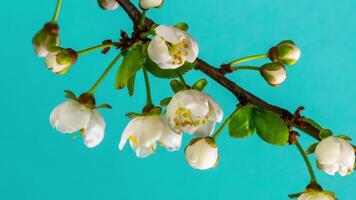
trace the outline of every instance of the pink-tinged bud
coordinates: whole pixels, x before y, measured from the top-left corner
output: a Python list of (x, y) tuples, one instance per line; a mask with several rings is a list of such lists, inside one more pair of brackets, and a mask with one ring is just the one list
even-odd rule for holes
[(35, 52), (37, 56), (41, 57), (45, 57), (48, 55), (50, 48), (54, 47), (59, 45), (59, 36), (58, 34), (59, 30), (59, 26), (55, 23), (48, 23), (44, 25), (44, 26), (40, 31), (36, 33), (32, 40), (33, 47)]
[(49, 69), (53, 72), (59, 75), (65, 74), (70, 68), (77, 60), (78, 56), (76, 52), (70, 48), (66, 49), (60, 48), (61, 47), (56, 47), (49, 52), (45, 59), (45, 63), (48, 68)]
[(269, 63), (264, 65), (260, 68), (260, 72), (263, 77), (267, 82), (269, 84), (272, 86), (278, 86), (286, 80), (287, 76), (286, 69), (285, 71), (285, 67), (282, 63), (276, 62), (272, 62), (274, 63)]

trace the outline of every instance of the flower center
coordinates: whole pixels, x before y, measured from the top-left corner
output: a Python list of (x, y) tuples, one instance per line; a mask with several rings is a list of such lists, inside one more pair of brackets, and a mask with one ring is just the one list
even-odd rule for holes
[(179, 107), (176, 111), (173, 119), (175, 126), (181, 126), (179, 127), (190, 126), (194, 126), (205, 125), (209, 119), (210, 118), (208, 114), (204, 116), (193, 116), (190, 111), (187, 108)]
[(129, 140), (135, 147), (138, 143), (138, 141), (136, 137), (132, 134), (132, 135), (129, 136)]
[(168, 45), (170, 55), (173, 57), (172, 64), (177, 64), (182, 65), (185, 61), (189, 54), (189, 51), (187, 50), (189, 47), (188, 41), (184, 40), (183, 41), (175, 44), (168, 44), (167, 47)]

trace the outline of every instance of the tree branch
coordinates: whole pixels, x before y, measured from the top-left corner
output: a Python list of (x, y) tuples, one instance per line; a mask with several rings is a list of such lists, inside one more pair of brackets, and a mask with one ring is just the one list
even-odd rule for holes
[[(273, 112), (281, 116), (288, 124), (292, 125), (302, 131), (313, 137), (318, 140), (320, 140), (319, 134), (319, 130), (317, 129), (308, 122), (301, 120), (303, 119), (295, 120), (296, 116), (287, 110), (274, 105), (268, 103), (252, 94), (239, 86), (234, 82), (224, 76), (226, 74), (219, 68), (213, 67), (203, 60), (198, 58), (197, 60), (198, 64), (194, 69), (199, 70), (207, 75), (234, 94), (238, 100), (242, 104), (252, 104), (259, 108)], [(116, 0), (122, 7), (128, 15), (134, 24), (138, 24), (141, 18), (141, 14), (139, 10), (128, 0)], [(146, 17), (145, 24), (147, 27), (151, 27), (154, 23), (152, 20)]]

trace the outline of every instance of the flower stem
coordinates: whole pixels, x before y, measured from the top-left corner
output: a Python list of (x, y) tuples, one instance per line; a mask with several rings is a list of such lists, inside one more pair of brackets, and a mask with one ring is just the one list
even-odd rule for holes
[(215, 133), (214, 133), (212, 137), (215, 139), (217, 139), (218, 135), (219, 136), (226, 126), (227, 125), (228, 125), (232, 118), (237, 112), (239, 108), (239, 105), (233, 112), (223, 123)]
[(142, 12), (141, 19), (140, 17), (139, 27), (142, 28), (145, 24), (146, 14), (147, 10), (144, 9)]
[(96, 82), (91, 88), (88, 92), (89, 94), (93, 94), (96, 90), (100, 84), (102, 82), (109, 72), (120, 58), (121, 58), (122, 54), (121, 51), (113, 60), (105, 70)]
[(189, 88), (189, 87), (184, 78), (182, 75), (180, 75), (178, 76), (180, 81), (184, 86), (186, 89)]
[(300, 144), (298, 140), (297, 139), (295, 145), (296, 145), (304, 160), (307, 166), (310, 177), (310, 183), (317, 183), (317, 181), (310, 162), (307, 156), (307, 155)]
[(144, 68), (143, 70), (144, 78), (145, 82), (146, 90), (147, 97), (146, 106), (151, 106), (153, 105), (152, 101), (151, 92), (149, 79), (147, 71)]
[(57, 0), (57, 4), (56, 7), (55, 12), (51, 21), (53, 22), (51, 23), (56, 23), (57, 22), (59, 13), (61, 8), (62, 2), (62, 0)]
[(94, 46), (80, 51), (77, 51), (78, 56), (83, 55), (87, 53), (91, 52), (98, 49), (101, 49), (113, 46), (115, 44), (111, 43), (106, 43), (108, 44), (103, 44)]
[(227, 63), (231, 66), (237, 65), (237, 64), (249, 61), (254, 60), (265, 58), (268, 58), (269, 55), (267, 54), (258, 54), (260, 55), (255, 55), (242, 58), (237, 59), (233, 61), (232, 61), (229, 63)]
[(237, 67), (233, 67), (231, 68), (235, 71), (240, 70), (254, 70), (259, 71), (260, 69), (260, 67), (252, 66), (235, 66)]

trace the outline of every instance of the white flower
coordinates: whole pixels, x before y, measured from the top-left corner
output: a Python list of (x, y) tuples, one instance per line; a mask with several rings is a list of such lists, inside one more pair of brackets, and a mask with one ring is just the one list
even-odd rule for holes
[(168, 105), (166, 114), (169, 120), (172, 127), (176, 130), (187, 132), (191, 134), (195, 134), (201, 137), (210, 136), (214, 131), (216, 122), (221, 122), (223, 115), (223, 111), (213, 98), (206, 94), (197, 90), (184, 90), (175, 94)]
[(84, 143), (87, 147), (91, 148), (96, 146), (101, 143), (104, 137), (105, 129), (105, 122), (100, 114), (96, 109), (92, 109), (75, 101), (69, 100), (57, 106), (52, 112), (50, 116), (50, 122), (52, 127), (56, 128), (59, 132), (67, 134), (68, 133), (74, 133), (78, 131), (82, 133)]
[(333, 193), (326, 191), (321, 191), (323, 192), (317, 191), (307, 191), (298, 197), (298, 200), (335, 200), (337, 199), (335, 195)]
[(165, 146), (168, 151), (175, 151), (179, 149), (181, 145), (182, 135), (179, 133), (174, 132), (166, 121), (162, 116), (152, 115), (154, 116), (149, 116), (137, 117), (131, 120), (129, 124), (126, 127), (122, 135), (119, 145), (119, 149), (122, 150), (128, 139), (132, 148), (135, 152), (137, 157), (144, 158), (150, 155), (155, 152), (158, 142), (163, 146)]
[(263, 77), (267, 82), (269, 84), (273, 86), (278, 86), (286, 80), (287, 76), (287, 74), (285, 68), (283, 64), (278, 62), (272, 62), (274, 63), (269, 63), (262, 66), (260, 69), (261, 74)]
[(185, 153), (186, 159), (189, 165), (195, 169), (204, 170), (209, 169), (216, 166), (219, 158), (218, 149), (216, 143), (214, 139), (210, 137), (206, 137), (204, 138), (199, 138), (193, 139), (187, 147), (186, 146)]
[(352, 146), (345, 140), (340, 138), (329, 136), (321, 141), (317, 146), (315, 152), (316, 158), (318, 163), (318, 167), (327, 173), (334, 176), (336, 172), (343, 176), (347, 175), (353, 171), (355, 160), (355, 152)]
[(156, 35), (153, 38), (148, 47), (148, 54), (151, 60), (157, 64), (160, 68), (165, 69), (174, 69), (179, 67), (183, 65), (186, 61), (191, 63), (195, 61), (198, 55), (199, 49), (197, 42), (189, 35), (185, 32), (175, 27), (168, 26), (164, 25), (159, 25), (155, 30)]
[(46, 65), (48, 69), (49, 69), (53, 72), (60, 75), (66, 73), (70, 68), (77, 60), (78, 55), (77, 54), (74, 50), (70, 49), (65, 49), (58, 47), (53, 49), (52, 49), (46, 57), (45, 60)]
[(155, 8), (159, 7), (163, 4), (163, 0), (140, 0), (140, 7), (143, 9)]
[(114, 10), (118, 8), (119, 7), (119, 3), (117, 1), (113, 0), (98, 0), (98, 3), (101, 8), (105, 10)]
[(48, 54), (51, 47), (60, 45), (59, 44), (59, 36), (58, 34), (59, 28), (57, 24), (49, 23), (47, 23), (40, 31), (36, 33), (32, 40), (33, 47), (36, 54), (40, 57), (46, 57)]

